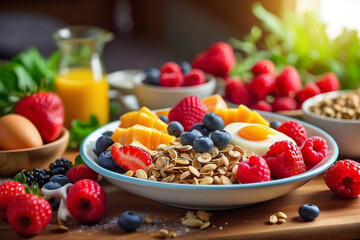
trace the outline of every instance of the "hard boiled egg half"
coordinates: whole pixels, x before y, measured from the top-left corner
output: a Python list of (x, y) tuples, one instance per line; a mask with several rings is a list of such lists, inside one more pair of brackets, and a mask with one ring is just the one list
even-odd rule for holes
[(256, 155), (263, 156), (268, 150), (271, 145), (277, 141), (288, 140), (292, 142), (296, 145), (295, 141), (291, 138), (284, 134), (272, 128), (260, 124), (246, 123), (240, 122), (236, 122), (227, 125), (224, 129), (231, 134), (232, 138), (231, 140), (231, 144), (240, 146), (241, 147), (256, 154)]

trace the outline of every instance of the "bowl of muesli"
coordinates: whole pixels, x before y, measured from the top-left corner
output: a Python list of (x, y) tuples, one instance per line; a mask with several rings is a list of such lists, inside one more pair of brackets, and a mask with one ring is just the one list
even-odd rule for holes
[(360, 142), (360, 89), (356, 90), (343, 90), (324, 93), (313, 97), (305, 101), (302, 106), (304, 120), (320, 128), (330, 134), (336, 141), (339, 147), (340, 155), (344, 157), (356, 158), (360, 157), (360, 148), (358, 143)]
[[(86, 164), (92, 169), (100, 174), (111, 183), (128, 192), (169, 205), (189, 209), (197, 209), (210, 210), (238, 208), (273, 199), (284, 195), (306, 184), (319, 174), (323, 172), (333, 164), (338, 156), (338, 148), (336, 143), (332, 137), (324, 131), (314, 126), (301, 121), (307, 132), (308, 136), (319, 136), (326, 140), (328, 148), (327, 156), (320, 162), (303, 173), (298, 175), (281, 179), (277, 179), (264, 182), (241, 184), (234, 182), (234, 168), (231, 161), (226, 163), (226, 157), (223, 164), (202, 164), (219, 153), (214, 151), (197, 155), (196, 159), (190, 160), (191, 164), (180, 164), (183, 166), (169, 171), (165, 171), (163, 163), (156, 171), (160, 175), (151, 180), (151, 173), (154, 169), (149, 168), (141, 172), (149, 175), (144, 177), (139, 177), (129, 176), (124, 173), (112, 171), (102, 167), (97, 162), (98, 158), (94, 151), (96, 141), (105, 131), (114, 131), (119, 125), (120, 121), (114, 121), (92, 132), (83, 142), (80, 148), (80, 153)], [(225, 147), (217, 149), (230, 159), (247, 158), (247, 151), (239, 146), (233, 146), (229, 145)], [(168, 146), (164, 145), (156, 149), (164, 154), (172, 155), (188, 153), (189, 149), (185, 149), (186, 146)], [(261, 115), (269, 121), (277, 120), (282, 122), (293, 119), (282, 115), (268, 112), (262, 112)], [(187, 181), (178, 181), (179, 178), (186, 178), (189, 173), (192, 180)], [(212, 171), (220, 173), (217, 176), (207, 173)], [(156, 168), (156, 163), (151, 167)], [(221, 167), (227, 165), (226, 169)]]

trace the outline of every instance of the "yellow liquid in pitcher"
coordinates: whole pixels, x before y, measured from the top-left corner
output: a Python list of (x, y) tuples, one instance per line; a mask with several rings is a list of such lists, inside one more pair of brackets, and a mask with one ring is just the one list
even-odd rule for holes
[(80, 68), (78, 69), (72, 69), (58, 75), (56, 79), (56, 91), (63, 101), (65, 109), (65, 127), (70, 128), (72, 119), (79, 119), (88, 122), (89, 117), (93, 114), (97, 117), (101, 125), (107, 123), (109, 120), (109, 104), (108, 93), (109, 87), (105, 76), (100, 79), (95, 80), (91, 69)]

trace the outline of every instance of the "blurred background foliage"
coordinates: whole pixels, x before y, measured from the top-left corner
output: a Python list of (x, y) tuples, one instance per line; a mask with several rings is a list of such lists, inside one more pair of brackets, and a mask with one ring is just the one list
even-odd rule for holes
[(349, 31), (343, 28), (343, 32), (334, 39), (331, 39), (326, 32), (326, 24), (320, 21), (319, 17), (313, 13), (307, 13), (302, 16), (296, 15), (290, 12), (283, 12), (283, 16), (279, 17), (266, 10), (261, 4), (257, 3), (252, 6), (252, 12), (261, 22), (261, 26), (254, 25), (249, 33), (241, 40), (232, 37), (229, 41), (236, 52), (237, 60), (236, 67), (231, 71), (231, 76), (235, 76), (240, 77), (245, 80), (251, 77), (250, 69), (255, 62), (261, 59), (269, 59), (273, 61), (279, 70), (286, 65), (292, 65), (297, 68), (301, 76), (303, 83), (313, 81), (316, 76), (328, 72), (334, 72), (340, 80), (342, 89), (353, 89), (359, 87), (360, 77), (360, 48), (358, 35), (356, 30)]

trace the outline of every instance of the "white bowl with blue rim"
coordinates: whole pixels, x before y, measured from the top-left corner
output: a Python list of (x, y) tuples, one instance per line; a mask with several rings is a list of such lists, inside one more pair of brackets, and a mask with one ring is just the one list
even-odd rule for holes
[[(173, 183), (158, 182), (131, 177), (105, 169), (97, 163), (97, 157), (94, 153), (95, 143), (104, 131), (112, 131), (120, 125), (119, 121), (114, 121), (96, 130), (87, 137), (83, 142), (80, 148), (80, 153), (86, 164), (92, 169), (101, 175), (111, 183), (130, 193), (169, 205), (189, 209), (195, 209), (212, 210), (237, 208), (274, 199), (284, 195), (304, 185), (331, 166), (336, 161), (339, 152), (337, 144), (331, 136), (324, 131), (310, 124), (300, 121), (306, 129), (309, 136), (319, 136), (325, 139), (328, 146), (328, 154), (321, 162), (304, 173), (294, 176), (286, 178), (257, 183), (226, 185), (196, 185)], [(273, 113), (258, 111), (269, 121), (277, 120), (282, 122), (293, 118)]]

